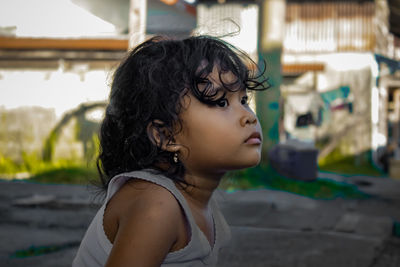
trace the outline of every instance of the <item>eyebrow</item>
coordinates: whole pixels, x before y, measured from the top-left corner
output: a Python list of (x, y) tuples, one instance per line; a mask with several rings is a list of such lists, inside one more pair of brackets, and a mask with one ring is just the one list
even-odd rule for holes
[(237, 93), (245, 93), (245, 95), (248, 95), (248, 91), (246, 86), (241, 87), (237, 90), (230, 90), (224, 87), (220, 86), (216, 88), (215, 95), (213, 96), (218, 96), (218, 93), (221, 92), (222, 92), (223, 96), (229, 95)]
[(211, 88), (208, 88), (208, 89), (203, 91), (204, 94), (207, 90), (207, 96), (211, 96), (212, 97), (217, 96), (219, 92), (227, 92), (225, 93), (234, 92), (247, 92), (247, 88), (246, 84), (237, 77), (236, 76), (236, 80), (232, 83), (228, 83), (230, 82), (224, 83), (220, 78), (218, 83), (214, 80), (208, 77), (203, 80), (204, 81), (209, 84)]

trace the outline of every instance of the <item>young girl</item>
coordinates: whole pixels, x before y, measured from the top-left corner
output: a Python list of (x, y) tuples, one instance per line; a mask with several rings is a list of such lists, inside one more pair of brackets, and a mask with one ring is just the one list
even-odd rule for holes
[(256, 77), (247, 66), (253, 62), (226, 43), (215, 38), (201, 36), (180, 40), (171, 40), (160, 37), (153, 38), (136, 47), (121, 64), (114, 75), (109, 103), (101, 129), (100, 136), (101, 150), (98, 163), (102, 183), (107, 193), (105, 201), (87, 230), (73, 263), (73, 266), (205, 266), (216, 266), (219, 249), (228, 241), (230, 234), (229, 229), (212, 196), (224, 174), (228, 171), (255, 166), (260, 160), (262, 136), (259, 122), (248, 104), (247, 90), (265, 90), (265, 80), (260, 80), (261, 76)]

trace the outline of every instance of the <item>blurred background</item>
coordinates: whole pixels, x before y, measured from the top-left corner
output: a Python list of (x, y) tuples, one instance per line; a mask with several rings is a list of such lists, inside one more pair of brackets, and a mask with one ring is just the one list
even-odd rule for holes
[(215, 196), (232, 231), (232, 241), (220, 255), (218, 266), (241, 267), (245, 266), (308, 267), (400, 267), (400, 0), (93, 0), (0, 0), (0, 241), (0, 266), (70, 266), (89, 223), (102, 203), (88, 183), (98, 178), (95, 163), (98, 148), (98, 131), (107, 101), (114, 70), (127, 51), (144, 40), (158, 34), (181, 38), (192, 35), (205, 34), (220, 37), (248, 53), (263, 68), (271, 86), (267, 91), (256, 93), (250, 101), (261, 122), (264, 138), (261, 164), (256, 167), (227, 174)]
[(96, 178), (95, 161), (98, 145), (97, 133), (109, 92), (113, 71), (128, 49), (157, 33), (181, 38), (196, 34), (219, 36), (243, 50), (264, 67), (272, 88), (253, 97), (253, 103), (261, 122), (264, 136), (263, 159), (259, 167), (232, 174), (237, 179), (225, 181), (222, 185), (225, 189), (269, 187), (297, 181), (318, 182), (319, 178), (332, 174), (400, 178), (400, 2), (394, 0), (330, 1), (262, 0), (113, 0), (0, 0), (0, 177), (7, 179), (29, 179), (59, 183), (86, 183), (89, 177)]

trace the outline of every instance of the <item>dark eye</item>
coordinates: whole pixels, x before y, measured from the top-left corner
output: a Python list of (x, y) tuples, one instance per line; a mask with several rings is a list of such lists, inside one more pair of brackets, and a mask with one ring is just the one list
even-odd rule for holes
[(227, 107), (229, 103), (228, 104), (228, 100), (224, 98), (224, 99), (219, 100), (216, 104), (220, 107)]
[(247, 105), (248, 103), (248, 96), (244, 96), (243, 98), (242, 96), (241, 103), (243, 105)]

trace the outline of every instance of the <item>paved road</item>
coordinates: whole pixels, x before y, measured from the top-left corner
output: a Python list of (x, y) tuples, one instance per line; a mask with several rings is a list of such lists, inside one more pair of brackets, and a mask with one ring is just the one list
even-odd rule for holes
[[(221, 208), (231, 226), (233, 237), (229, 247), (222, 251), (219, 266), (238, 266), (311, 267), (315, 266), (336, 267), (400, 267), (400, 238), (393, 235), (393, 228), (396, 222), (400, 222), (400, 181), (383, 178), (376, 178), (359, 176), (345, 177), (332, 174), (320, 174), (320, 177), (351, 183), (372, 196), (368, 199), (358, 200), (339, 199), (329, 200), (316, 200), (289, 193), (273, 190), (241, 191), (233, 193), (218, 192), (217, 197)], [(92, 189), (84, 186), (62, 185), (45, 185), (30, 183), (1, 181), (0, 189), (0, 266), (70, 266), (72, 260), (85, 230), (98, 207), (101, 200)]]

